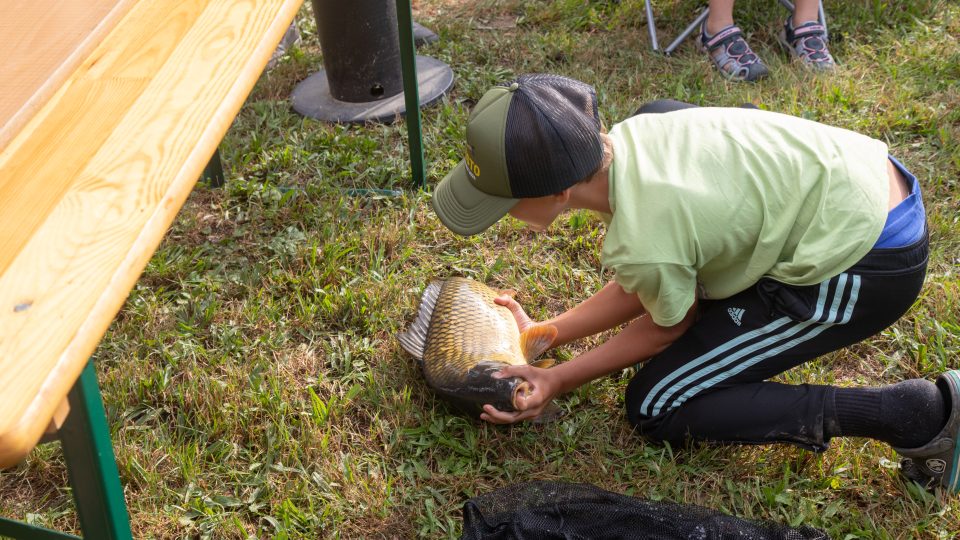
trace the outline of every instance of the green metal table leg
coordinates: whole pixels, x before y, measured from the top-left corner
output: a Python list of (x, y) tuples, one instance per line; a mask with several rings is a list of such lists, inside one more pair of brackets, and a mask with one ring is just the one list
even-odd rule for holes
[(76, 536), (35, 526), (25, 523), (15, 521), (4, 518), (0, 518), (0, 538), (9, 538), (29, 540), (83, 540)]
[(225, 178), (219, 148), (217, 148), (210, 160), (201, 174), (200, 180), (208, 182), (211, 188), (222, 188), (225, 184)]
[[(132, 540), (129, 519), (117, 469), (93, 363), (89, 361), (68, 396), (70, 411), (63, 425), (58, 431), (82, 530), (86, 538), (100, 540)], [(0, 537), (36, 540), (79, 540), (77, 536), (47, 529), (0, 517)]]
[(425, 184), (425, 171), (422, 144), (421, 117), (420, 112), (416, 60), (416, 53), (413, 32), (412, 10), (410, 0), (396, 0), (400, 48), (400, 52), (406, 111), (405, 115), (407, 126), (412, 177), (417, 188), (423, 189)]
[(82, 529), (85, 537), (93, 539), (113, 540), (132, 539), (128, 514), (111, 443), (109, 431), (92, 360), (84, 369), (79, 379), (69, 394), (70, 412), (59, 433)]

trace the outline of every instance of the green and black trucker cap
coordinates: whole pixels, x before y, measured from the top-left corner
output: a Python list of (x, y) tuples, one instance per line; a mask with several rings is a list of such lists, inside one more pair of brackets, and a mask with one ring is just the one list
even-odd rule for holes
[(466, 236), (481, 232), (503, 217), (522, 198), (539, 197), (559, 193), (599, 169), (603, 156), (596, 93), (592, 86), (570, 78), (546, 74), (529, 74), (488, 90), (477, 104), (469, 117), (466, 130), (467, 146), (464, 158), (438, 185), (432, 199), (433, 208), (443, 223), (455, 233)]

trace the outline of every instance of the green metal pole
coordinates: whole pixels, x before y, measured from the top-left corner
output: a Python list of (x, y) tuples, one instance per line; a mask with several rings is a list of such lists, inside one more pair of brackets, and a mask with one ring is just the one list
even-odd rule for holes
[(87, 538), (101, 540), (132, 540), (129, 519), (110, 438), (109, 430), (92, 360), (84, 369), (78, 381), (68, 395), (70, 412), (59, 434), (83, 534)]
[(401, 62), (405, 100), (406, 116), (412, 176), (417, 189), (423, 189), (425, 184), (425, 171), (422, 144), (422, 136), (416, 61), (416, 53), (413, 32), (412, 8), (409, 0), (396, 0)]

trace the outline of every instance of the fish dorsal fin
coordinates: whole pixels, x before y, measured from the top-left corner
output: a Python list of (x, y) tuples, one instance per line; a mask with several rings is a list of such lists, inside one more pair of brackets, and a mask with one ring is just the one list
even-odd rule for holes
[(556, 360), (552, 358), (548, 358), (530, 362), (531, 366), (544, 369), (552, 367), (556, 364)]
[(409, 326), (406, 331), (399, 333), (397, 337), (403, 349), (416, 358), (422, 361), (425, 353), (427, 335), (431, 318), (443, 284), (443, 281), (433, 281), (425, 288), (418, 310), (417, 318)]
[(520, 334), (520, 340), (521, 350), (525, 359), (529, 362), (534, 359), (548, 349), (557, 336), (558, 330), (554, 325), (537, 325), (529, 328)]

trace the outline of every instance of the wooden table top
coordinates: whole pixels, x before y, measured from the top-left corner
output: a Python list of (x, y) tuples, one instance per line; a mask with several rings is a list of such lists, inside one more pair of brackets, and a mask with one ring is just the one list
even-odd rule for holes
[(4, 51), (4, 75), (0, 80), (0, 150), (9, 140), (64, 81), (91, 50), (97, 45), (128, 9), (133, 0), (88, 0), (81, 2), (61, 2), (26, 0), (4, 0), (0, 5), (0, 50)]
[(0, 85), (0, 469), (18, 462), (33, 448), (60, 406), (164, 235), (297, 12), (302, 0), (85, 0), (69, 3), (52, 0), (0, 1), (0, 44), (7, 46), (0, 67), (5, 75)]

